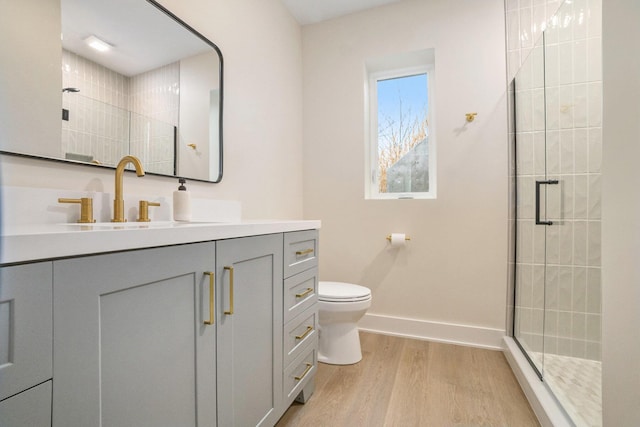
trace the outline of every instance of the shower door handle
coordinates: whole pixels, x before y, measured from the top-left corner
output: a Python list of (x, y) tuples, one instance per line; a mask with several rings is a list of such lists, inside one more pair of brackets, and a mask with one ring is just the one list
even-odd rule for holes
[(540, 221), (540, 186), (544, 184), (545, 185), (554, 185), (560, 182), (556, 180), (536, 181), (535, 184), (536, 184), (535, 191), (535, 221), (536, 225), (551, 225), (554, 223), (551, 221)]

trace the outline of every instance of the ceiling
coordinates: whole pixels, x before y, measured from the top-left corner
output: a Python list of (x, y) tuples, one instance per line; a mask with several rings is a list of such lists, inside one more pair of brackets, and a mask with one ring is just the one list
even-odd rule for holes
[[(125, 75), (131, 76), (172, 62), (184, 57), (207, 51), (211, 51), (211, 47), (180, 26), (145, 1), (117, 0), (61, 0), (62, 10), (63, 46), (67, 49)], [(301, 25), (312, 24), (403, 0), (281, 0)], [(105, 55), (90, 49), (84, 42), (84, 38), (92, 34), (115, 46), (113, 51)], [(148, 46), (163, 46), (158, 50), (151, 50)]]
[(383, 5), (398, 2), (403, 0), (281, 0), (300, 24), (304, 25), (316, 23), (360, 11), (377, 7)]
[[(61, 0), (62, 46), (68, 50), (126, 76), (131, 76), (166, 65), (181, 59), (205, 52), (213, 52), (211, 47), (147, 1), (115, 0)], [(110, 52), (100, 53), (89, 47), (83, 39), (92, 34), (115, 47)]]

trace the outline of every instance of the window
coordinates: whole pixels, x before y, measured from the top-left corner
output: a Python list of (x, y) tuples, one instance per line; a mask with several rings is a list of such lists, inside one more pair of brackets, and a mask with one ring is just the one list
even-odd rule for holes
[(368, 131), (366, 157), (366, 199), (426, 198), (435, 198), (435, 146), (433, 120), (434, 55), (433, 48), (429, 50), (380, 59), (367, 62), (368, 92)]

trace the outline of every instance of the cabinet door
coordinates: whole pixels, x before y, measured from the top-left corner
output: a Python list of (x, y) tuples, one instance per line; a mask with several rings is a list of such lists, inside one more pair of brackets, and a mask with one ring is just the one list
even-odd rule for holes
[(218, 292), (217, 296), (218, 328), (218, 424), (222, 426), (241, 426), (274, 425), (280, 415), (276, 413), (280, 406), (282, 397), (282, 333), (283, 317), (282, 302), (283, 284), (282, 277), (283, 263), (282, 258), (283, 238), (281, 234), (270, 235), (221, 241), (217, 243), (217, 262)]
[(52, 378), (52, 264), (48, 262), (0, 268), (0, 400), (4, 399)]
[(54, 361), (53, 426), (215, 426), (215, 325), (207, 325), (203, 322), (209, 320), (210, 283), (205, 271), (214, 271), (215, 243), (195, 244), (126, 252), (64, 260), (54, 263)]

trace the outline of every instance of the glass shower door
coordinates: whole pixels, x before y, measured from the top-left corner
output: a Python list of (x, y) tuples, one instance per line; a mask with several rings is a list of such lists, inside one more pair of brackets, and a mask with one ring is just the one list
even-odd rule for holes
[(600, 13), (600, 0), (589, 2), (565, 2), (548, 22), (542, 36), (514, 79), (514, 126), (515, 148), (513, 181), (515, 185), (515, 258), (514, 337), (540, 378), (576, 426), (602, 426), (601, 403), (601, 195), (602, 105)]
[(535, 189), (542, 190), (541, 185), (536, 182), (546, 181), (545, 113), (546, 109), (544, 88), (545, 84), (543, 39), (540, 39), (524, 63), (514, 80), (514, 88), (515, 118), (514, 122), (515, 144), (514, 150), (515, 158), (514, 174), (516, 207), (515, 212), (516, 233), (515, 262), (515, 284), (514, 337), (541, 379), (543, 371), (545, 292), (545, 275), (546, 239), (544, 226), (536, 225), (536, 219), (547, 216), (543, 195)]
[(601, 425), (600, 304), (600, 209), (602, 90), (601, 84), (600, 11), (599, 1), (587, 2), (564, 2), (544, 32), (546, 136), (546, 179), (558, 184), (542, 185), (546, 202), (545, 222), (546, 246), (544, 336), (544, 381), (563, 406), (567, 413), (577, 426), (596, 426)]

